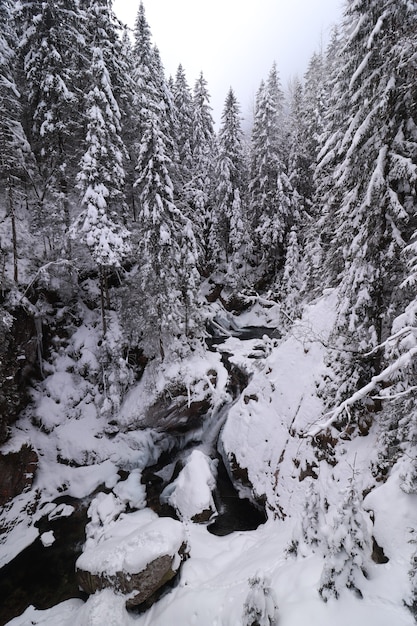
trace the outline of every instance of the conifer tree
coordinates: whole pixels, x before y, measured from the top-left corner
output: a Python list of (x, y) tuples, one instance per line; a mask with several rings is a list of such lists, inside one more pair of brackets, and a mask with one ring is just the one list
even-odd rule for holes
[(288, 176), (292, 187), (299, 198), (300, 219), (305, 222), (304, 217), (305, 212), (311, 213), (313, 190), (312, 176), (315, 162), (309, 151), (307, 129), (307, 124), (305, 112), (305, 97), (302, 85), (298, 79), (294, 79), (290, 87), (289, 102), (289, 145)]
[(142, 313), (143, 321), (143, 348), (147, 356), (158, 356), (163, 360), (186, 349), (200, 332), (198, 319), (197, 296), (199, 281), (196, 265), (197, 255), (193, 231), (190, 222), (175, 205), (173, 186), (170, 174), (171, 161), (167, 147), (167, 139), (162, 131), (157, 113), (149, 112), (147, 126), (143, 135), (138, 163), (138, 178), (136, 182), (140, 202), (138, 255), (141, 260), (139, 289), (146, 297), (143, 302), (145, 306)]
[[(410, 236), (410, 226), (415, 213), (413, 197), (416, 177), (416, 116), (414, 107), (416, 88), (410, 77), (415, 70), (413, 39), (417, 12), (413, 4), (405, 2), (367, 0), (347, 4), (345, 12), (345, 29), (337, 83), (337, 99), (328, 115), (331, 121), (327, 141), (321, 155), (321, 183), (323, 212), (326, 216), (326, 229), (329, 243), (326, 262), (332, 270), (333, 281), (340, 281), (339, 317), (336, 331), (344, 336), (350, 350), (367, 353), (389, 336), (394, 311), (398, 306), (395, 295), (406, 272), (402, 253)], [(364, 376), (367, 381), (382, 365), (376, 352), (368, 362), (358, 359), (343, 366), (352, 391)]]
[(279, 288), (279, 293), (283, 309), (288, 319), (294, 319), (299, 313), (300, 295), (303, 279), (303, 266), (298, 239), (297, 229), (294, 225), (288, 235), (285, 256), (285, 262), (283, 270), (282, 277)]
[(191, 90), (188, 85), (183, 67), (179, 65), (173, 86), (173, 95), (175, 111), (175, 142), (176, 146), (178, 163), (177, 172), (177, 179), (175, 188), (177, 206), (191, 219), (192, 194), (191, 192), (192, 186), (192, 170), (193, 166), (192, 149), (193, 102)]
[(207, 87), (207, 83), (202, 72), (194, 85), (193, 100), (192, 148), (192, 176), (189, 194), (191, 199), (193, 221), (196, 239), (199, 251), (199, 263), (202, 270), (206, 269), (211, 254), (208, 246), (211, 216), (213, 183), (213, 167), (215, 147), (215, 140), (209, 93)]
[(147, 153), (142, 150), (141, 144), (144, 134), (149, 128), (149, 120), (157, 121), (160, 131), (168, 139), (165, 148), (170, 157), (172, 168), (174, 167), (174, 143), (173, 139), (174, 127), (174, 108), (173, 99), (166, 81), (158, 49), (153, 46), (150, 26), (147, 21), (144, 6), (141, 1), (138, 11), (135, 24), (132, 60), (133, 64), (133, 96), (132, 109), (133, 115), (130, 121), (132, 130), (132, 140), (129, 151), (138, 173), (144, 168), (140, 161), (142, 155)]
[(83, 193), (82, 204), (83, 209), (72, 227), (72, 237), (86, 244), (99, 268), (103, 334), (106, 334), (105, 300), (107, 292), (106, 277), (107, 269), (120, 266), (123, 258), (129, 250), (128, 233), (122, 223), (126, 209), (123, 191), (124, 175), (123, 161), (125, 154), (125, 149), (120, 136), (120, 112), (112, 91), (112, 87), (109, 74), (103, 58), (101, 47), (97, 46), (93, 50), (90, 81), (90, 87), (86, 97), (87, 121), (86, 151), (81, 161), (78, 182)]
[(261, 573), (258, 573), (248, 580), (250, 589), (245, 602), (242, 620), (243, 626), (277, 626), (278, 622), (278, 606), (274, 591), (271, 587), (271, 583), (268, 577)]
[(247, 229), (245, 225), (246, 217), (245, 205), (246, 175), (246, 167), (243, 143), (243, 134), (241, 128), (240, 111), (238, 103), (231, 88), (226, 98), (218, 140), (218, 150), (216, 168), (216, 179), (217, 183), (212, 214), (211, 235), (210, 239), (213, 259), (217, 267), (220, 262), (232, 263), (230, 278), (235, 282), (237, 278), (238, 266), (242, 259)]
[(43, 229), (48, 228), (50, 244), (57, 228), (68, 227), (70, 219), (68, 194), (73, 185), (81, 138), (78, 105), (78, 82), (79, 54), (82, 47), (82, 17), (76, 0), (61, 0), (44, 2), (24, 0), (17, 5), (16, 16), (20, 37), (19, 47), (23, 74), (21, 89), (27, 99), (24, 116), (24, 127), (36, 159), (39, 175), (35, 189), (37, 200), (37, 226)]
[(371, 536), (369, 527), (370, 521), (362, 509), (358, 494), (352, 479), (341, 504), (333, 520), (331, 532), (328, 537), (325, 549), (324, 567), (321, 575), (319, 592), (322, 599), (326, 602), (332, 597), (337, 599), (344, 589), (350, 589), (361, 597), (360, 583), (368, 574), (372, 545)]
[(305, 79), (305, 138), (306, 146), (312, 165), (311, 188), (313, 193), (310, 213), (312, 218), (306, 231), (305, 242), (306, 273), (303, 289), (305, 293), (311, 293), (316, 289), (321, 292), (323, 281), (323, 269), (330, 284), (338, 272), (334, 272), (335, 263), (331, 272), (325, 260), (329, 245), (332, 239), (331, 233), (333, 210), (329, 207), (337, 205), (336, 195), (337, 191), (333, 184), (332, 176), (338, 162), (338, 154), (331, 149), (341, 129), (342, 121), (336, 111), (343, 89), (338, 79), (341, 65), (340, 55), (342, 38), (338, 29), (335, 28), (325, 54), (314, 54), (310, 62)]
[(287, 174), (286, 160), (287, 150), (283, 125), (283, 97), (275, 63), (270, 72), (267, 83), (261, 83), (257, 97), (252, 135), (250, 189), (250, 205), (252, 228), (254, 233), (253, 248), (254, 260), (262, 264), (264, 273), (274, 279), (279, 269), (283, 266), (285, 255), (285, 239), (291, 224), (295, 217), (296, 210), (293, 204), (293, 190)]
[(27, 157), (29, 153), (29, 146), (20, 121), (21, 116), (20, 95), (16, 86), (13, 68), (15, 61), (17, 41), (11, 14), (11, 3), (7, 0), (1, 0), (0, 5), (0, 179), (6, 195), (5, 201), (11, 225), (11, 236), (13, 252), (13, 280), (18, 283), (18, 247), (17, 240), (16, 195), (23, 180), (26, 176), (27, 166)]

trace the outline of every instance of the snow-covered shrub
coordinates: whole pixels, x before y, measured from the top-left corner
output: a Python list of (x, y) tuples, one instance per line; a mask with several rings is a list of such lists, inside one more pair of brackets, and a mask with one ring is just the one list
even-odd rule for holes
[(372, 549), (372, 543), (370, 527), (370, 522), (362, 508), (359, 497), (352, 480), (348, 488), (339, 508), (334, 516), (331, 531), (328, 535), (325, 550), (324, 565), (320, 581), (319, 594), (326, 603), (332, 597), (337, 599), (345, 588), (353, 590), (359, 597), (363, 597), (359, 587), (361, 579), (367, 576), (367, 572), (370, 561)]
[(292, 542), (287, 551), (288, 554), (292, 554), (304, 556), (313, 551), (320, 545), (320, 535), (319, 530), (320, 520), (322, 513), (320, 503), (320, 497), (315, 487), (315, 481), (310, 478), (306, 491), (304, 505), (300, 522), (295, 530)]
[(271, 587), (271, 583), (267, 576), (259, 572), (249, 579), (249, 591), (244, 606), (243, 617), (242, 626), (275, 626), (278, 622), (278, 607), (275, 593)]

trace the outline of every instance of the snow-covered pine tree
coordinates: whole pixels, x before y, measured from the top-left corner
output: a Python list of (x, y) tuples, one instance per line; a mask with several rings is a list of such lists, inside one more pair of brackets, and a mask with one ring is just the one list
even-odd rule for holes
[(338, 599), (343, 589), (349, 589), (362, 598), (360, 587), (364, 577), (367, 577), (369, 566), (371, 561), (372, 543), (370, 527), (371, 521), (363, 509), (356, 487), (352, 478), (341, 503), (331, 523), (324, 547), (324, 565), (320, 581), (319, 594), (326, 603), (332, 597)]
[(311, 214), (312, 210), (313, 186), (312, 176), (315, 163), (314, 157), (311, 153), (311, 148), (309, 143), (307, 119), (305, 109), (305, 98), (302, 84), (299, 79), (295, 78), (290, 85), (289, 94), (289, 143), (288, 176), (295, 193), (298, 197), (300, 216), (303, 221), (305, 211)]
[(212, 205), (213, 181), (213, 169), (215, 150), (215, 138), (210, 103), (210, 98), (206, 81), (202, 72), (195, 83), (193, 95), (193, 112), (192, 135), (192, 171), (191, 184), (188, 193), (192, 205), (191, 209), (195, 235), (199, 252), (199, 265), (202, 272), (206, 271), (211, 254), (208, 247)]
[[(417, 9), (412, 2), (389, 0), (358, 0), (347, 4), (345, 11), (344, 37), (337, 83), (337, 99), (329, 113), (331, 124), (328, 130), (328, 139), (321, 155), (321, 168), (323, 172), (322, 202), (329, 242), (326, 263), (332, 270), (332, 278), (340, 283), (339, 313), (336, 330), (349, 350), (357, 353), (356, 358), (346, 358), (340, 376), (350, 384), (338, 386), (342, 393), (351, 393), (363, 380), (367, 381), (381, 366), (380, 352), (372, 353), (371, 358), (361, 360), (360, 355), (369, 352), (389, 335), (393, 318), (398, 306), (398, 287), (406, 273), (402, 252), (410, 236), (410, 227), (415, 214), (416, 148), (416, 86), (412, 77), (415, 71), (415, 52), (414, 39)], [(331, 164), (331, 176), (326, 175)]]
[(69, 226), (70, 220), (68, 195), (73, 187), (80, 150), (82, 131), (80, 123), (79, 106), (78, 73), (80, 65), (80, 52), (83, 47), (83, 39), (81, 33), (83, 29), (82, 19), (77, 0), (62, 0), (44, 2), (23, 0), (17, 4), (15, 13), (19, 32), (20, 63), (22, 68), (22, 80), (19, 86), (26, 99), (24, 110), (24, 127), (37, 163), (38, 175), (34, 188), (36, 199), (36, 227), (47, 234), (48, 244), (53, 246), (56, 234)]
[[(335, 27), (325, 54), (314, 54), (310, 62), (305, 78), (304, 101), (307, 149), (312, 163), (312, 195), (311, 220), (305, 234), (305, 248), (306, 270), (303, 291), (307, 293), (321, 293), (323, 284), (323, 274), (329, 285), (335, 273), (329, 271), (324, 260), (332, 238), (331, 234), (333, 212), (330, 207), (337, 204), (337, 191), (333, 184), (333, 173), (338, 161), (338, 155), (331, 150), (336, 141), (342, 125), (342, 120), (336, 121), (336, 107), (341, 96), (342, 87), (338, 80), (340, 65), (341, 35)], [(323, 154), (327, 154), (327, 158), (323, 160)]]
[(285, 242), (287, 233), (294, 219), (293, 190), (287, 174), (286, 160), (288, 155), (283, 122), (284, 97), (280, 85), (276, 65), (274, 63), (266, 83), (262, 82), (256, 100), (251, 150), (250, 195), (250, 215), (254, 237), (252, 245), (253, 262), (262, 265), (263, 273), (273, 280), (283, 265), (285, 256)]
[(133, 65), (132, 69), (133, 85), (132, 114), (130, 121), (132, 140), (129, 144), (129, 153), (135, 165), (136, 173), (135, 182), (137, 178), (137, 172), (141, 170), (140, 156), (143, 152), (141, 147), (142, 139), (149, 125), (150, 118), (157, 121), (163, 135), (169, 139), (166, 148), (174, 168), (174, 144), (173, 140), (174, 128), (174, 108), (173, 97), (166, 81), (158, 49), (152, 43), (151, 29), (147, 21), (143, 2), (140, 2), (135, 24), (132, 60)]
[[(95, 46), (99, 45), (102, 51), (103, 60), (110, 78), (113, 94), (122, 115), (130, 113), (124, 110), (124, 106), (127, 102), (132, 88), (130, 82), (129, 65), (131, 61), (129, 57), (130, 47), (124, 40), (125, 27), (116, 16), (112, 8), (112, 3), (107, 0), (78, 0), (84, 14), (84, 21), (85, 27), (83, 31), (88, 58)], [(85, 62), (85, 57), (82, 68), (87, 70), (87, 82), (89, 77), (89, 69)]]
[(191, 214), (192, 196), (191, 192), (192, 184), (192, 168), (193, 164), (192, 153), (192, 140), (193, 106), (192, 93), (187, 81), (183, 67), (179, 64), (173, 86), (173, 95), (175, 111), (175, 142), (178, 162), (177, 167), (177, 181), (175, 181), (175, 193), (177, 205), (186, 216), (192, 218)]
[(244, 247), (247, 237), (245, 200), (246, 196), (247, 174), (239, 105), (232, 89), (230, 89), (225, 102), (218, 139), (218, 151), (215, 171), (217, 184), (214, 194), (210, 240), (213, 261), (217, 268), (226, 263), (225, 271), (228, 276), (226, 280), (231, 281), (234, 286), (239, 282), (239, 271), (242, 275), (241, 265), (244, 254)]
[(121, 116), (122, 139), (127, 151), (128, 156), (125, 162), (125, 170), (126, 174), (125, 183), (125, 190), (126, 200), (131, 210), (132, 221), (136, 221), (137, 215), (137, 210), (134, 186), (136, 178), (136, 162), (137, 156), (136, 151), (137, 143), (137, 139), (134, 121), (135, 115), (134, 99), (135, 95), (133, 48), (130, 33), (127, 27), (125, 27), (121, 39), (122, 46), (120, 55), (122, 59), (121, 67), (124, 68), (123, 75), (125, 79), (125, 85), (121, 96), (119, 105)]
[(13, 261), (13, 280), (18, 284), (18, 247), (17, 240), (16, 197), (22, 182), (26, 178), (27, 166), (27, 159), (30, 149), (20, 121), (21, 115), (20, 96), (15, 82), (14, 71), (17, 41), (11, 11), (11, 3), (7, 0), (0, 0), (0, 180), (5, 193), (4, 201), (10, 221)]
[(320, 526), (323, 522), (323, 513), (319, 494), (316, 487), (316, 480), (309, 478), (305, 494), (305, 499), (300, 521), (295, 527), (292, 541), (287, 551), (288, 554), (297, 555), (304, 557), (315, 551), (320, 544), (321, 539), (320, 532)]
[(268, 577), (260, 572), (249, 579), (249, 591), (245, 602), (242, 619), (243, 626), (277, 626), (278, 622), (278, 606), (275, 594), (271, 587), (271, 583)]
[(283, 320), (283, 324), (297, 317), (300, 313), (300, 297), (303, 281), (303, 266), (298, 239), (297, 227), (294, 225), (288, 235), (287, 240), (285, 256), (285, 262), (279, 288), (279, 295), (281, 302), (281, 306), (285, 316)]
[(107, 268), (120, 267), (123, 258), (129, 251), (128, 232), (123, 225), (124, 216), (126, 211), (123, 188), (125, 174), (123, 164), (125, 150), (120, 134), (120, 111), (113, 94), (110, 78), (103, 56), (101, 47), (98, 45), (93, 48), (93, 56), (90, 71), (90, 85), (86, 97), (87, 134), (85, 143), (86, 151), (81, 160), (78, 182), (83, 194), (82, 201), (82, 210), (71, 229), (72, 237), (87, 245), (99, 269), (103, 334), (106, 335), (106, 321), (105, 310), (108, 305), (106, 301), (107, 288), (106, 279)]
[(303, 119), (299, 125), (302, 129), (303, 136), (300, 137), (301, 143), (303, 147), (303, 156), (306, 167), (303, 168), (303, 184), (298, 192), (310, 202), (310, 213), (315, 214), (312, 206), (315, 188), (313, 177), (320, 145), (320, 138), (323, 132), (324, 117), (326, 109), (327, 99), (325, 92), (326, 86), (326, 77), (328, 77), (328, 67), (326, 67), (326, 56), (320, 51), (313, 54), (309, 63), (304, 79), (304, 88), (300, 113)]
[(195, 264), (197, 255), (193, 231), (190, 222), (175, 205), (173, 186), (170, 174), (172, 164), (167, 147), (168, 138), (163, 134), (158, 115), (149, 110), (147, 124), (142, 140), (138, 163), (138, 177), (136, 183), (140, 202), (138, 256), (142, 260), (139, 273), (140, 289), (143, 294), (142, 326), (143, 348), (148, 357), (159, 356), (162, 360), (187, 349), (195, 336), (199, 334), (198, 322), (194, 323), (198, 317), (197, 295), (199, 279)]

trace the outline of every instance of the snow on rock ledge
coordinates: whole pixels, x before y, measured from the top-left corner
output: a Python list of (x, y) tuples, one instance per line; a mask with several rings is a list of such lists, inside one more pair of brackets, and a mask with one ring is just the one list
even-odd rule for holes
[(126, 606), (130, 607), (140, 604), (149, 598), (176, 574), (182, 562), (186, 548), (186, 540), (183, 525), (178, 521), (168, 518), (161, 518), (147, 509), (133, 513), (121, 515), (118, 520), (110, 524), (103, 532), (98, 542), (88, 542), (85, 550), (76, 563), (78, 582), (82, 589), (90, 594), (108, 587), (127, 596)]

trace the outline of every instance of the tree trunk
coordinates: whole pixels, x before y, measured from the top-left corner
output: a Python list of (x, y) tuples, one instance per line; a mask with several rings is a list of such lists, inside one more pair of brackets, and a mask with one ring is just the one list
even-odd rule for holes
[(103, 337), (104, 338), (106, 337), (107, 329), (106, 313), (105, 300), (105, 292), (106, 288), (105, 283), (105, 271), (104, 267), (100, 265), (99, 268), (100, 296), (102, 321)]
[(13, 277), (14, 281), (17, 285), (18, 281), (18, 264), (17, 243), (16, 220), (14, 203), (12, 181), (9, 175), (8, 182), (8, 190), (9, 208), (11, 221), (12, 233), (13, 259), (13, 268), (14, 266)]

